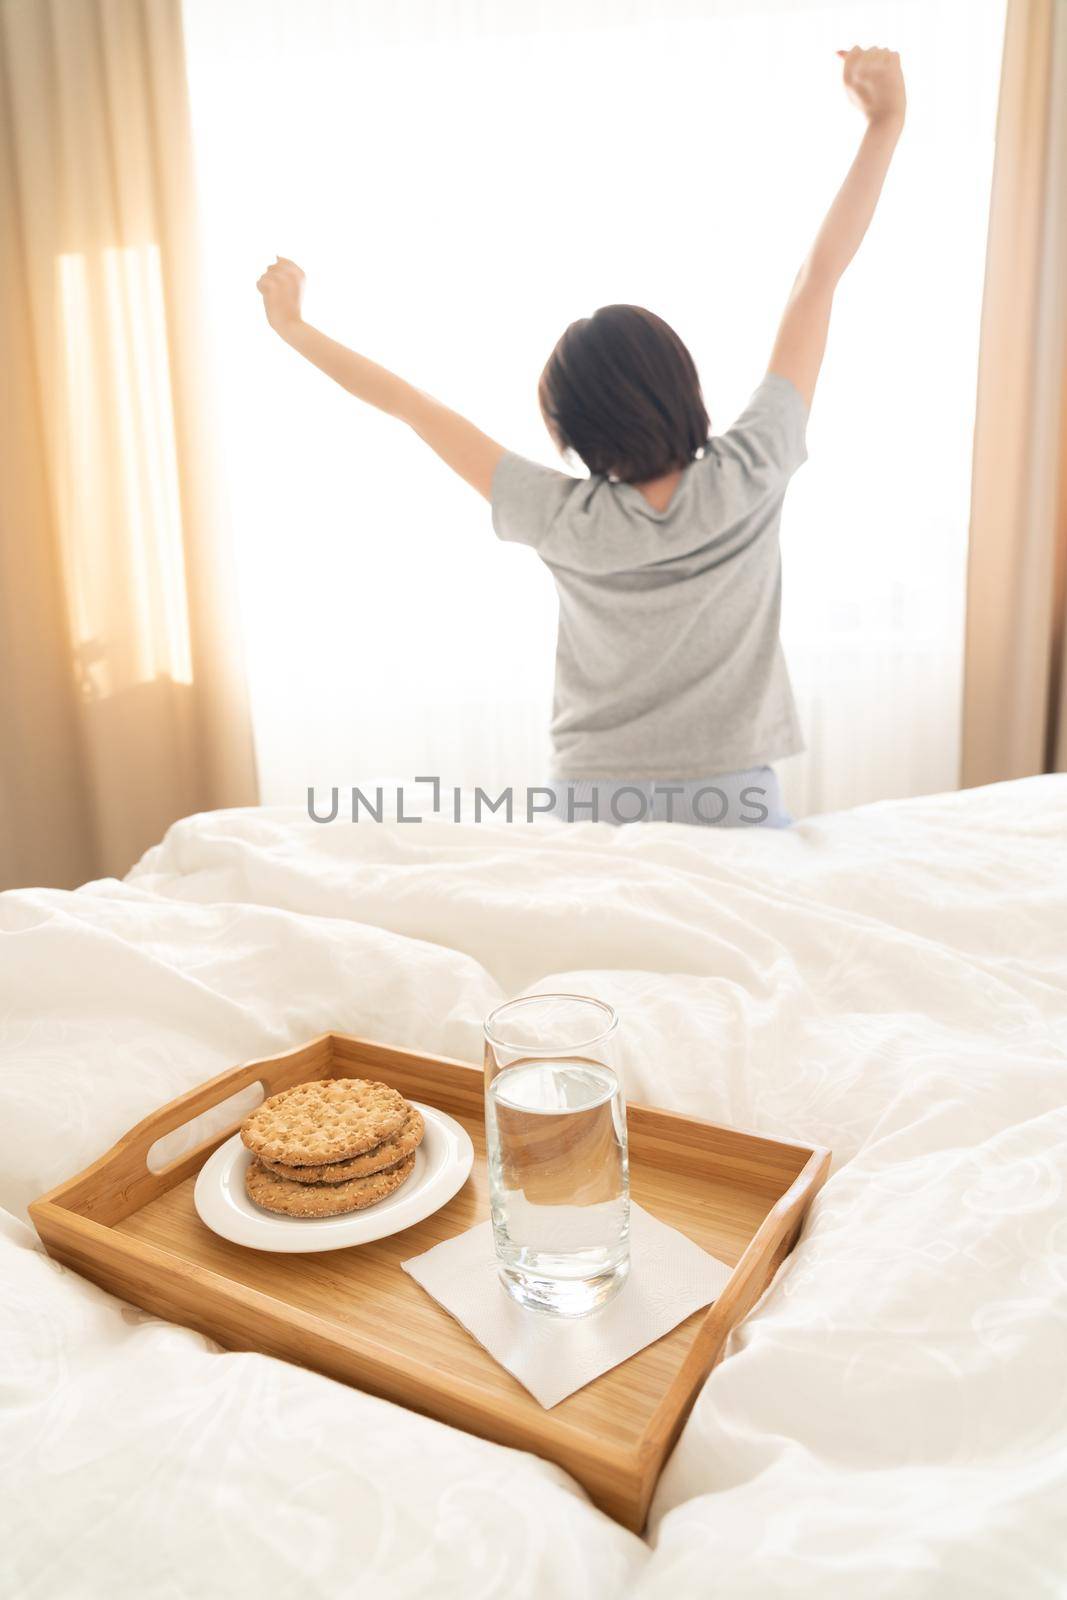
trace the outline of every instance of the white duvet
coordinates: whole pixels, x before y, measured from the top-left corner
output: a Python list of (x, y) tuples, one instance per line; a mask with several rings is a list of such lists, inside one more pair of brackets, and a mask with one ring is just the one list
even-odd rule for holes
[[(206, 1597), (605, 1596), (1032, 1597), (1067, 1593), (1067, 778), (1049, 778), (810, 820), (781, 835), (649, 826), (312, 823), (294, 811), (206, 814), (178, 824), (125, 881), (0, 896), (0, 1103), (3, 1227), (0, 1594), (21, 1597)], [(228, 1353), (114, 1300), (44, 1258), (24, 1220), (27, 1201), (88, 1163), (146, 1112), (227, 1066), (333, 1028), (479, 1061), (482, 1016), (504, 996), (540, 986), (594, 991), (621, 1009), (629, 1097), (834, 1147), (835, 1166), (798, 1247), (709, 1380), (661, 1480), (644, 1542), (598, 1513), (563, 1472), (274, 1360)]]

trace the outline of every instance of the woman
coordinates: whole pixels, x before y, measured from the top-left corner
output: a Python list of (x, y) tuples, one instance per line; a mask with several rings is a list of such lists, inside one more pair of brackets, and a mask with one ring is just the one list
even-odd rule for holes
[(568, 327), (547, 362), (538, 387), (542, 413), (557, 447), (585, 463), (589, 478), (556, 472), (508, 451), (463, 418), (384, 368), (336, 343), (301, 319), (303, 272), (281, 257), (259, 279), (268, 322), (283, 339), (354, 395), (405, 422), (456, 472), (490, 501), (497, 535), (531, 545), (552, 570), (560, 600), (553, 724), (554, 784), (559, 814), (569, 818), (786, 826), (773, 762), (802, 749), (801, 734), (779, 640), (780, 576), (778, 533), (784, 489), (806, 455), (806, 422), (825, 347), (834, 292), (871, 221), (904, 120), (906, 94), (896, 53), (855, 47), (842, 55), (846, 90), (868, 119), (861, 146), (792, 287), (765, 376), (741, 417), (724, 435), (712, 437), (695, 366), (683, 342), (660, 318), (638, 306), (607, 306)]

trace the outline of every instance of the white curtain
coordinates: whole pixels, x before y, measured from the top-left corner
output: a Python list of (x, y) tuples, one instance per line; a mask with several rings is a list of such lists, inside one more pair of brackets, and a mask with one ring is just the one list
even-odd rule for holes
[(554, 462), (536, 407), (536, 376), (564, 325), (606, 301), (644, 302), (668, 318), (694, 350), (715, 428), (726, 427), (762, 374), (788, 286), (862, 131), (841, 90), (835, 48), (880, 42), (901, 50), (909, 81), (909, 120), (877, 219), (842, 289), (809, 432), (809, 461), (790, 489), (784, 518), (786, 643), (810, 748), (783, 768), (788, 800), (801, 813), (956, 784), (967, 516), (977, 343), (1004, 0), (901, 0), (853, 4), (539, 3), (185, 0), (193, 123), (212, 288), (205, 314), (222, 358), (224, 421), (263, 799), (301, 801), (307, 786), (439, 773), (447, 784), (538, 782), (545, 774), (554, 631), (553, 585), (530, 552), (494, 541), (487, 506), (401, 427), (362, 408), (270, 336), (254, 281), (278, 252), (306, 268), (308, 319), (457, 407), (514, 450)]

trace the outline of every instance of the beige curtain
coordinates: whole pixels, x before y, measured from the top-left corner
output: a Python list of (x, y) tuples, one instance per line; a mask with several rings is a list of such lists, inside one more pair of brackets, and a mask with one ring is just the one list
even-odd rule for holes
[(0, 0), (0, 852), (0, 887), (38, 882), (66, 886), (97, 875), (122, 874), (173, 820), (192, 811), (256, 801), (255, 772), (200, 289), (180, 0)]
[(968, 786), (1067, 768), (1067, 201), (1067, 3), (1063, 0), (1008, 0), (984, 299), (973, 468), (961, 779)]

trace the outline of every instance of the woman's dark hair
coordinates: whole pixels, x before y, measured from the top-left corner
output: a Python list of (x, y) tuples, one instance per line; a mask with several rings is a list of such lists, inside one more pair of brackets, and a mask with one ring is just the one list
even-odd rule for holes
[(601, 307), (590, 317), (577, 320), (566, 329), (550, 356), (539, 381), (538, 397), (545, 422), (561, 451), (572, 450), (594, 474), (604, 474), (629, 483), (641, 483), (685, 466), (706, 443), (711, 429), (695, 365), (685, 344), (665, 321), (642, 307), (620, 304)]

